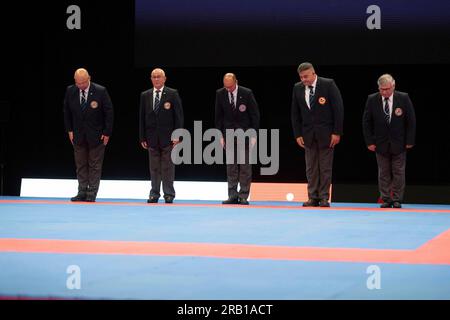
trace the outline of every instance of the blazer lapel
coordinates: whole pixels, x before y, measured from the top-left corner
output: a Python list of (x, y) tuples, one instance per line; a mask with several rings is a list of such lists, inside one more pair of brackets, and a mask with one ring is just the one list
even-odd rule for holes
[[(76, 88), (74, 96), (75, 99), (77, 99), (77, 104), (79, 112), (83, 115), (85, 114), (88, 108), (89, 104), (89, 92), (88, 92), (86, 97), (87, 99), (86, 103), (86, 107), (83, 109), (82, 110), (81, 102), (80, 89)], [(92, 86), (91, 84), (90, 91)]]
[(322, 89), (321, 83), (321, 79), (317, 76), (316, 88), (315, 86), (314, 91), (314, 96), (312, 102), (311, 106), (310, 104), (311, 110), (315, 107), (316, 107), (318, 98), (322, 97), (321, 96), (321, 87)]
[(95, 91), (95, 86), (91, 82), (89, 89), (89, 91), (87, 95), (87, 102), (85, 110), (87, 110), (93, 100), (94, 95), (96, 90)]
[[(389, 127), (390, 123), (389, 123), (385, 120), (384, 103), (384, 98), (380, 95), (382, 94), (378, 94), (377, 101), (377, 109), (380, 114), (382, 119), (384, 120), (385, 126)], [(391, 123), (393, 118), (391, 116)], [(394, 102), (395, 104), (395, 99)]]
[(226, 101), (228, 106), (231, 106), (230, 99), (230, 95), (228, 90), (224, 89), (224, 95), (225, 101)]
[(166, 87), (164, 87), (162, 93), (161, 91), (160, 102), (160, 107), (163, 106), (163, 105), (167, 98), (167, 92)]
[(154, 91), (153, 87), (149, 92), (148, 95), (150, 110), (151, 111), (153, 111), (153, 89)]
[[(227, 106), (226, 109), (233, 111), (232, 108), (232, 106), (230, 102), (230, 94), (228, 90), (224, 88), (223, 95), (224, 95), (224, 99), (226, 102), (225, 106), (226, 105)], [(238, 90), (238, 95), (239, 93), (239, 88)]]
[(236, 100), (236, 110), (239, 110), (239, 107), (242, 103), (242, 97), (240, 88), (238, 87), (237, 95)]
[(76, 86), (74, 91), (73, 98), (74, 99), (77, 101), (77, 107), (78, 105), (80, 112), (81, 110), (81, 103), (80, 92), (80, 88), (79, 90)]
[(395, 111), (398, 106), (398, 102), (399, 102), (398, 96), (394, 90), (393, 99), (392, 109), (391, 122), (390, 121), (391, 125), (397, 118), (397, 116), (395, 116)]
[(300, 90), (301, 102), (304, 106), (306, 109), (310, 111), (310, 109), (307, 104), (305, 96), (305, 91), (306, 89), (304, 85), (300, 88)]

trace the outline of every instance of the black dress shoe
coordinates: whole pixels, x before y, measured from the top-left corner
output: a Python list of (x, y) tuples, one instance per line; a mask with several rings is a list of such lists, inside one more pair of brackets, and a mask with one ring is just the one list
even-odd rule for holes
[(400, 202), (396, 201), (393, 203), (393, 208), (402, 208), (402, 206)]
[(157, 203), (159, 198), (154, 196), (151, 196), (147, 201), (147, 203)]
[(381, 208), (390, 208), (392, 207), (392, 203), (390, 202), (385, 202), (381, 204), (380, 207)]
[(244, 205), (249, 205), (249, 204), (248, 200), (243, 198), (241, 198), (237, 199), (239, 200), (239, 204)]
[(321, 199), (319, 202), (319, 206), (322, 207), (330, 207), (330, 204), (327, 199)]
[(222, 200), (222, 204), (239, 204), (239, 199), (237, 198), (228, 198), (227, 200), (223, 201)]
[(314, 199), (309, 199), (308, 201), (304, 202), (302, 206), (305, 207), (318, 207), (319, 205), (319, 204), (318, 200)]
[(73, 196), (70, 200), (74, 202), (79, 201), (86, 201), (86, 194), (81, 193), (77, 194), (74, 198)]
[(96, 196), (91, 195), (87, 195), (85, 199), (86, 202), (95, 202), (96, 200)]
[(164, 197), (165, 201), (165, 203), (173, 203), (174, 197), (170, 196), (166, 196), (168, 197)]

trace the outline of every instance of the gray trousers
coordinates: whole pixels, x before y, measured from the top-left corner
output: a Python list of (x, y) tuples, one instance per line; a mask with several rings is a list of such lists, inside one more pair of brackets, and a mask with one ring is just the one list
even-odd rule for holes
[(73, 145), (74, 149), (74, 154), (78, 184), (78, 192), (83, 194), (88, 193), (95, 197), (96, 197), (99, 187), (101, 177), (103, 160), (104, 159), (105, 145), (102, 143), (97, 146), (91, 148), (86, 144), (79, 145), (75, 144)]
[(306, 174), (308, 182), (308, 198), (317, 200), (324, 199), (329, 200), (330, 194), (330, 189), (332, 177), (332, 173), (334, 150), (333, 148), (320, 149), (316, 141), (309, 147), (305, 147)]
[[(228, 153), (227, 156), (227, 171), (228, 193), (229, 198), (235, 198), (239, 197), (244, 199), (248, 199), (250, 191), (251, 182), (252, 178), (252, 166), (249, 160), (249, 147), (248, 143), (245, 143), (245, 146), (237, 143), (236, 139), (233, 144), (234, 145), (229, 145), (227, 141), (226, 152), (229, 153), (229, 148), (232, 146), (234, 149), (234, 155), (233, 159)], [(237, 161), (240, 157), (243, 161)], [(239, 184), (240, 187), (239, 192), (237, 189)]]
[(163, 148), (159, 147), (155, 148), (148, 148), (149, 154), (149, 163), (151, 179), (151, 186), (150, 197), (160, 197), (160, 191), (161, 183), (162, 181), (164, 196), (175, 197), (174, 181), (175, 175), (175, 166), (171, 159), (172, 144), (168, 146)]
[(376, 153), (376, 157), (378, 166), (378, 182), (381, 199), (385, 202), (390, 202), (395, 201), (402, 202), (404, 197), (405, 181), (406, 155), (406, 151), (397, 155), (389, 154), (384, 155), (382, 154)]

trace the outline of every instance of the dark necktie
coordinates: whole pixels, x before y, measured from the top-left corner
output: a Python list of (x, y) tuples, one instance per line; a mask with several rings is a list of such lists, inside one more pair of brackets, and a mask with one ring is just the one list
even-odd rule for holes
[(385, 98), (384, 111), (385, 115), (385, 119), (388, 124), (390, 123), (390, 115), (389, 102), (389, 98)]
[(160, 90), (156, 90), (156, 92), (154, 104), (154, 108), (153, 108), (155, 112), (158, 112), (159, 108), (160, 100), (160, 96), (159, 96), (161, 91)]
[(236, 106), (234, 100), (234, 96), (232, 92), (230, 92), (230, 103), (232, 107), (233, 110), (237, 109), (236, 108)]
[(81, 90), (81, 103), (80, 103), (82, 111), (85, 110), (87, 103), (86, 104), (87, 100), (86, 102), (85, 90)]
[(309, 105), (311, 109), (314, 101), (314, 88), (313, 86), (309, 86), (310, 91), (309, 94)]

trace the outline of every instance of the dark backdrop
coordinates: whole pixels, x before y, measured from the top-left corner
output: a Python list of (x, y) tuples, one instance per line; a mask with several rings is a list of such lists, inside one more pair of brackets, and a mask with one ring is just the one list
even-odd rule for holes
[[(107, 86), (115, 108), (115, 121), (113, 134), (104, 161), (103, 179), (149, 179), (147, 153), (138, 145), (138, 126), (139, 93), (150, 87), (149, 73), (157, 65), (149, 65), (145, 68), (134, 68), (134, 1), (73, 1), (59, 1), (54, 3), (10, 4), (2, 13), (2, 50), (1, 141), (0, 158), (3, 168), (3, 194), (18, 195), (20, 191), (20, 179), (24, 177), (45, 178), (76, 178), (72, 150), (63, 126), (62, 105), (66, 86), (73, 83), (73, 71), (82, 66), (88, 69), (94, 82)], [(343, 95), (345, 107), (345, 126), (341, 144), (336, 149), (334, 165), (334, 201), (373, 201), (377, 198), (376, 187), (377, 172), (375, 156), (367, 151), (363, 139), (361, 127), (362, 114), (367, 94), (377, 91), (376, 78), (389, 71), (395, 77), (398, 90), (409, 92), (415, 107), (417, 118), (417, 146), (408, 154), (407, 171), (407, 200), (411, 202), (448, 202), (450, 175), (448, 167), (450, 161), (448, 85), (447, 75), (450, 70), (449, 64), (343, 65), (319, 65), (315, 67), (318, 75), (334, 78)], [(290, 123), (290, 104), (293, 84), (298, 81), (297, 65), (249, 67), (176, 67), (157, 66), (166, 69), (167, 85), (178, 89), (183, 100), (186, 128), (192, 129), (194, 120), (202, 120), (204, 129), (213, 127), (215, 90), (221, 86), (222, 77), (225, 72), (236, 72), (240, 84), (252, 88), (260, 107), (262, 128), (280, 128), (280, 170), (276, 176), (260, 176), (256, 166), (254, 180), (272, 182), (305, 182), (304, 155), (294, 141)], [(180, 180), (225, 181), (225, 167), (218, 165), (182, 165), (177, 167), (176, 178)], [(78, 4), (82, 11), (82, 29), (70, 31), (66, 27), (66, 7), (71, 4)], [(234, 58), (239, 52), (229, 51)]]
[[(450, 63), (450, 57), (450, 2), (446, 0), (376, 0), (341, 0), (337, 1), (331, 0), (232, 0), (222, 1), (200, 0), (135, 0), (135, 64), (142, 67), (152, 63), (176, 66), (280, 66), (295, 64), (305, 57), (313, 57), (315, 63), (328, 65), (397, 63)], [(366, 22), (374, 4), (380, 9), (380, 29), (368, 30)]]

